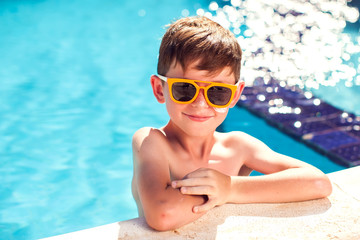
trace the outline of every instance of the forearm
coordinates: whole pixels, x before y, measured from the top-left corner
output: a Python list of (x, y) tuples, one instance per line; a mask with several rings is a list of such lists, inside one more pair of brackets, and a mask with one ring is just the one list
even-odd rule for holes
[(330, 195), (331, 191), (331, 184), (326, 175), (315, 169), (301, 168), (292, 168), (283, 171), (267, 175), (250, 177), (243, 177), (237, 176), (231, 177), (231, 193), (228, 202), (237, 203), (259, 203), (286, 202), (301, 201), (320, 198)]
[(159, 196), (153, 196), (152, 200), (144, 204), (144, 213), (146, 220), (150, 227), (160, 231), (164, 231), (173, 229), (177, 228), (194, 221), (205, 213), (193, 213), (192, 209), (193, 206), (202, 204), (205, 202), (205, 198), (202, 196), (184, 195), (177, 189), (175, 189), (170, 186), (168, 186), (163, 193)]

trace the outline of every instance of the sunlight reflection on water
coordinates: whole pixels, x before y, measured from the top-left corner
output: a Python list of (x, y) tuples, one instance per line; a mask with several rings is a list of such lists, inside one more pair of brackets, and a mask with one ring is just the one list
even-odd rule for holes
[[(343, 32), (347, 22), (354, 23), (359, 20), (359, 12), (357, 8), (348, 6), (346, 0), (331, 1), (325, 0), (300, 1), (286, 0), (269, 1), (261, 0), (256, 1), (244, 0), (232, 0), (221, 7), (218, 2), (210, 2), (209, 11), (198, 9), (197, 14), (207, 16), (218, 22), (225, 27), (231, 29), (237, 36), (244, 53), (244, 65), (242, 71), (242, 77), (248, 85), (252, 85), (254, 80), (259, 77), (269, 80), (273, 78), (284, 82), (289, 86), (298, 86), (303, 89), (317, 89), (321, 86), (336, 86), (339, 82), (343, 82), (347, 88), (356, 85), (360, 85), (360, 68), (358, 64), (360, 56), (360, 37), (352, 39), (350, 35)], [(352, 56), (358, 56), (357, 60)]]

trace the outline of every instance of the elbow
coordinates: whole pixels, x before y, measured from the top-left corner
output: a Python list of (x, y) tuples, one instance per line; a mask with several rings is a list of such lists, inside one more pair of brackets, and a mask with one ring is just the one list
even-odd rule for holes
[(315, 194), (317, 198), (324, 198), (330, 196), (332, 192), (332, 186), (331, 182), (327, 176), (325, 175), (322, 176), (316, 179), (314, 184), (315, 186)]
[(157, 231), (169, 231), (175, 229), (170, 226), (169, 225), (166, 221), (160, 221), (162, 220), (158, 221), (146, 220), (148, 225), (153, 229)]
[(174, 221), (174, 217), (168, 209), (162, 209), (160, 210), (154, 211), (150, 213), (145, 215), (145, 218), (148, 225), (155, 230), (160, 231), (167, 231), (172, 230), (178, 227), (175, 223)]
[(167, 221), (167, 217), (161, 214), (158, 216), (154, 216), (147, 218), (146, 219), (147, 224), (152, 228), (155, 230), (160, 231), (168, 231), (173, 229), (170, 225), (168, 219)]

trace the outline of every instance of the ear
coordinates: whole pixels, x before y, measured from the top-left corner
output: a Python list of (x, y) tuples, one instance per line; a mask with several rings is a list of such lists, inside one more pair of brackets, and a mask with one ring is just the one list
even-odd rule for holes
[(242, 80), (239, 84), (239, 85), (235, 93), (235, 95), (230, 105), (230, 108), (233, 108), (239, 100), (240, 97), (242, 93), (245, 86), (245, 82), (243, 81)]
[(153, 93), (155, 97), (159, 103), (165, 103), (164, 91), (163, 86), (164, 88), (162, 80), (157, 76), (156, 75), (152, 75), (150, 81), (151, 81), (151, 85), (152, 87)]

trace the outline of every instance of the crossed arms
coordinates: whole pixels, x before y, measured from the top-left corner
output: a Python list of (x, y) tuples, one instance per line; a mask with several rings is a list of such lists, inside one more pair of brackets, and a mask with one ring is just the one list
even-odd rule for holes
[(182, 179), (172, 180), (170, 172), (166, 147), (164, 136), (159, 132), (149, 132), (145, 138), (143, 134), (135, 134), (133, 139), (134, 171), (133, 185), (138, 193), (138, 208), (142, 209), (145, 218), (149, 226), (160, 231), (175, 229), (197, 219), (213, 207), (227, 203), (260, 203), (301, 201), (325, 197), (331, 194), (331, 184), (327, 176), (314, 167), (298, 160), (274, 152), (261, 142), (252, 138), (244, 164), (250, 168), (266, 174), (262, 176), (229, 176), (217, 170), (208, 168), (200, 168), (187, 174)]

